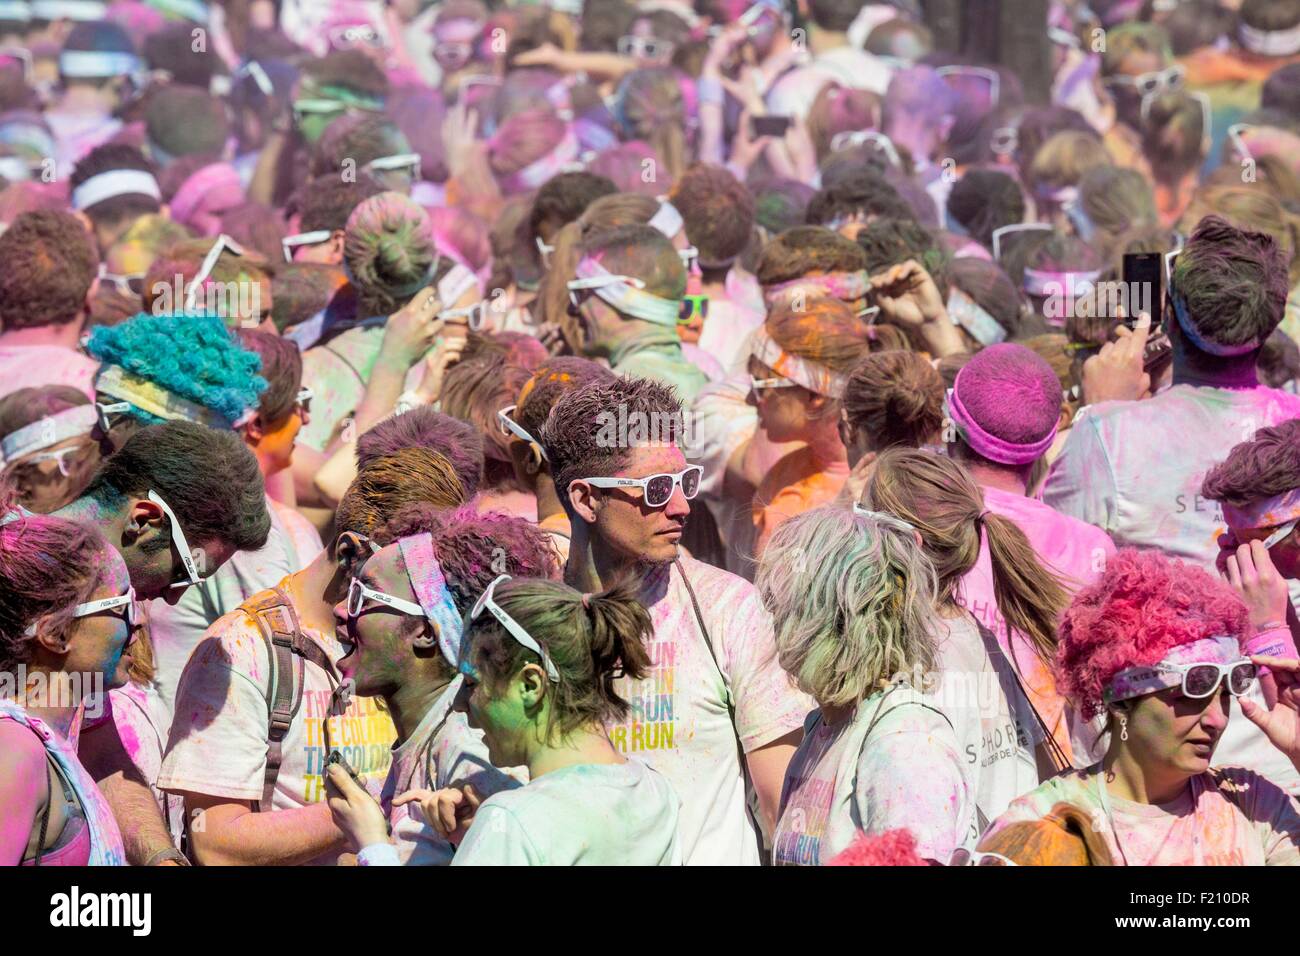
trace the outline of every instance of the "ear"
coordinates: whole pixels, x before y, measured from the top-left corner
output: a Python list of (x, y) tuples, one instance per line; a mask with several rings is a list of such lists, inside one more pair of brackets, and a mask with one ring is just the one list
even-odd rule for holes
[[(84, 211), (74, 211), (73, 215), (83, 227), (90, 238), (95, 239), (96, 235), (94, 225), (88, 216)], [(107, 250), (100, 250), (101, 254)], [(93, 294), (93, 286), (91, 294)]]
[(372, 553), (366, 539), (362, 536), (350, 531), (339, 534), (335, 543), (335, 561), (339, 571), (345, 575), (355, 575), (361, 566)]
[(266, 433), (263, 421), (260, 413), (258, 413), (240, 429), (247, 444), (252, 445), (256, 445), (264, 438)]
[(540, 706), (544, 699), (548, 690), (548, 677), (542, 667), (531, 663), (525, 665), (518, 676), (521, 698), (526, 709), (532, 710)]
[(142, 536), (149, 527), (160, 529), (165, 516), (160, 506), (147, 498), (133, 498), (128, 508), (124, 532), (133, 539)]
[(50, 615), (43, 615), (36, 620), (36, 640), (44, 649), (57, 656), (65, 655), (69, 649), (70, 635), (66, 633), (60, 635), (55, 633), (46, 626)]
[(425, 620), (420, 632), (412, 641), (413, 648), (420, 650), (438, 649), (439, 629), (435, 622)]
[(569, 503), (574, 513), (585, 522), (589, 524), (595, 523), (600, 509), (599, 501), (591, 486), (581, 480), (576, 480), (570, 483), (568, 490)]
[(334, 230), (329, 240), (329, 250), (332, 257), (337, 257), (337, 261), (341, 263), (343, 258), (345, 234), (343, 230)]

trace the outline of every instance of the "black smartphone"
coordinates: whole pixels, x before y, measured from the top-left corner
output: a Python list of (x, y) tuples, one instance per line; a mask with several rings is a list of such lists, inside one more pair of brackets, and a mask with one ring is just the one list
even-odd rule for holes
[(358, 785), (365, 787), (359, 775), (337, 749), (330, 751), (326, 759), (326, 766), (337, 763), (347, 772)]
[(792, 123), (791, 116), (768, 115), (751, 117), (751, 134), (754, 139), (765, 136), (783, 137)]
[(1163, 311), (1164, 254), (1158, 252), (1152, 253), (1128, 253), (1123, 255), (1122, 276), (1124, 291), (1122, 302), (1126, 311), (1125, 324), (1135, 328), (1140, 312), (1145, 312), (1152, 317), (1152, 331), (1159, 327)]

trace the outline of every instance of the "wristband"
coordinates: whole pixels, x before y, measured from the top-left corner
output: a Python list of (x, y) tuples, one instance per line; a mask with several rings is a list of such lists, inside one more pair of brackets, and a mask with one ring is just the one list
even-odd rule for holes
[(143, 865), (147, 867), (159, 865), (163, 862), (168, 861), (173, 861), (182, 866), (192, 866), (190, 860), (181, 853), (178, 849), (173, 846), (168, 846), (157, 851)]
[(362, 848), (357, 855), (357, 866), (400, 866), (400, 858), (396, 847), (389, 843), (375, 843)]
[(1296, 645), (1288, 627), (1284, 625), (1273, 624), (1259, 630), (1248, 640), (1243, 643), (1242, 650), (1247, 656), (1268, 656), (1286, 659), (1296, 659), (1298, 655)]
[(698, 100), (701, 105), (707, 104), (721, 106), (725, 104), (725, 94), (722, 86), (719, 81), (711, 77), (701, 76), (696, 82), (696, 89)]

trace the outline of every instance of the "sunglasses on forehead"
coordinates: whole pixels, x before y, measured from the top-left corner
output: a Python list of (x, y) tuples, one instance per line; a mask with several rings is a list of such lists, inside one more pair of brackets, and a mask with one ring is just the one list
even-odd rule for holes
[(539, 643), (506, 611), (493, 599), (494, 591), (500, 583), (513, 579), (508, 575), (500, 575), (491, 582), (472, 607), (469, 618), (471, 622), (477, 620), (486, 609), (511, 636), (520, 645), (536, 653), (541, 660), (551, 682), (559, 683), (559, 676), (554, 664)]

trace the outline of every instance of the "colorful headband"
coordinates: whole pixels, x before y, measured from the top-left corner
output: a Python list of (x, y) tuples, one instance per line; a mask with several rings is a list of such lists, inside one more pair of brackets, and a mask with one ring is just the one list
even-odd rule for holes
[(1057, 423), (1040, 439), (1032, 443), (1022, 444), (1010, 442), (991, 434), (978, 424), (965, 408), (959, 396), (961, 378), (967, 369), (963, 368), (956, 377), (953, 388), (948, 392), (948, 412), (960, 435), (975, 452), (995, 462), (1011, 465), (1025, 465), (1036, 461), (1050, 448), (1057, 434)]
[(31, 10), (29, 4), (23, 0), (3, 0), (0, 4), (0, 20), (8, 21), (29, 22), (31, 18)]
[(97, 421), (97, 414), (93, 404), (75, 406), (45, 417), (19, 429), (0, 439), (0, 466), (33, 452), (39, 451), (71, 438), (90, 434)]
[(105, 364), (101, 368), (95, 381), (96, 392), (129, 402), (133, 407), (165, 420), (186, 420), (218, 429), (227, 430), (232, 427), (232, 423), (216, 412), (179, 396), (156, 384), (117, 365)]
[(1100, 270), (1080, 271), (1047, 271), (1025, 268), (1022, 287), (1027, 294), (1042, 297), (1054, 295), (1066, 295), (1076, 298), (1090, 293), (1101, 276)]
[[(611, 282), (591, 287), (592, 291), (619, 312), (675, 329), (681, 309), (679, 300), (664, 299), (634, 287), (625, 282)], [(575, 268), (575, 277), (586, 280), (608, 277), (613, 275), (597, 261), (589, 257), (584, 257)]]
[(981, 306), (962, 290), (955, 286), (951, 288), (947, 306), (949, 317), (957, 324), (963, 328), (982, 345), (987, 346), (1000, 343), (1006, 339), (1007, 331)]
[(1103, 696), (1104, 703), (1108, 703), (1135, 698), (1163, 690), (1181, 686), (1181, 675), (1176, 672), (1159, 669), (1161, 665), (1174, 666), (1201, 663), (1231, 664), (1241, 659), (1243, 653), (1238, 638), (1231, 636), (1214, 636), (1174, 647), (1156, 664), (1130, 667), (1119, 671), (1108, 681)]
[(1221, 504), (1224, 517), (1230, 527), (1245, 530), (1278, 526), (1300, 518), (1300, 489), (1294, 489), (1278, 495), (1260, 500), (1244, 507), (1238, 507), (1225, 503)]
[(209, 11), (206, 4), (198, 0), (147, 0), (148, 5), (164, 13), (182, 17), (200, 24), (208, 24), (209, 16)]
[(847, 384), (847, 376), (836, 372), (823, 364), (794, 355), (786, 351), (772, 338), (765, 328), (759, 326), (751, 335), (751, 355), (779, 375), (813, 392), (828, 397), (837, 398), (843, 395)]
[(72, 204), (74, 209), (81, 211), (108, 199), (123, 195), (145, 195), (161, 202), (161, 190), (153, 174), (143, 170), (127, 169), (116, 169), (92, 176), (72, 191)]
[(551, 151), (518, 171), (501, 177), (501, 183), (504, 189), (514, 192), (523, 192), (538, 188), (577, 159), (581, 150), (576, 136), (571, 128), (567, 127), (564, 136)]
[(54, 21), (63, 19), (88, 22), (104, 20), (107, 14), (107, 5), (101, 0), (33, 0), (31, 7), (32, 19)]
[(1173, 309), (1179, 325), (1183, 332), (1196, 348), (1205, 353), (1220, 357), (1234, 357), (1248, 354), (1259, 348), (1260, 344), (1256, 340), (1236, 345), (1224, 345), (1212, 342), (1204, 338), (1191, 321), (1186, 304), (1181, 295), (1171, 293)]
[(169, 204), (171, 219), (186, 225), (210, 194), (219, 191), (225, 193), (237, 204), (244, 195), (243, 185), (238, 173), (233, 166), (225, 163), (214, 163), (203, 167), (189, 176), (179, 188)]
[(833, 272), (818, 276), (807, 276), (763, 287), (763, 296), (766, 303), (770, 306), (780, 299), (789, 295), (795, 290), (802, 290), (817, 296), (825, 296), (849, 302), (865, 297), (871, 290), (870, 278), (864, 270), (855, 272)]
[(453, 669), (459, 668), (459, 653), (463, 631), (462, 615), (457, 610), (440, 565), (436, 557), (431, 533), (426, 532), (399, 539), (398, 544), (408, 578), (426, 618), (436, 626), (439, 647), (444, 657)]
[(58, 62), (61, 75), (74, 78), (104, 78), (135, 73), (140, 70), (141, 62), (135, 55), (127, 52), (66, 50), (59, 54)]
[(680, 213), (671, 202), (663, 201), (654, 215), (647, 224), (660, 232), (670, 240), (680, 232), (684, 225), (684, 220)]
[(1300, 52), (1300, 24), (1283, 30), (1271, 31), (1262, 30), (1241, 22), (1238, 29), (1238, 36), (1243, 46), (1250, 51), (1261, 55), (1273, 57), (1285, 57)]

